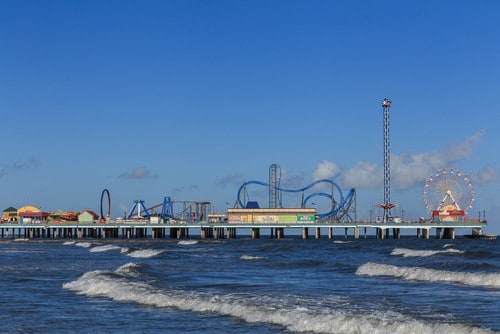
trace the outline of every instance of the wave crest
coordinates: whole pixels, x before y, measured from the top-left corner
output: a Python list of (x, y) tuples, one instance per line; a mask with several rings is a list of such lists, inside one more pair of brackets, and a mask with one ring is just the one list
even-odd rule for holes
[(487, 329), (476, 328), (463, 324), (452, 324), (430, 323), (410, 318), (399, 313), (389, 312), (352, 313), (327, 307), (311, 308), (306, 305), (290, 305), (280, 298), (267, 298), (263, 296), (247, 296), (243, 298), (239, 295), (221, 295), (205, 294), (197, 292), (173, 291), (166, 289), (159, 289), (138, 280), (131, 280), (132, 275), (127, 275), (128, 268), (134, 268), (136, 264), (126, 264), (114, 272), (96, 270), (86, 273), (75, 281), (63, 284), (64, 288), (82, 295), (104, 297), (117, 301), (123, 301), (162, 308), (174, 308), (187, 311), (200, 312), (209, 312), (232, 317), (251, 323), (264, 323), (282, 326), (289, 331), (319, 333), (441, 333), (490, 333)]
[(196, 240), (183, 240), (176, 243), (179, 245), (193, 245), (198, 243), (198, 241)]
[(117, 250), (122, 248), (120, 247), (115, 245), (109, 244), (107, 245), (97, 246), (90, 249), (89, 251), (92, 252), (104, 252), (112, 250)]
[(466, 252), (459, 250), (451, 248), (448, 248), (444, 250), (415, 250), (403, 248), (395, 248), (391, 253), (391, 255), (407, 257), (427, 257), (432, 256), (438, 254), (462, 254)]
[(129, 253), (126, 255), (134, 258), (150, 258), (158, 255), (164, 252), (164, 250), (146, 249), (142, 249), (144, 250), (136, 250)]
[(455, 283), (472, 286), (500, 288), (500, 274), (458, 272), (430, 269), (419, 267), (400, 267), (391, 265), (369, 262), (359, 267), (356, 272), (357, 275), (376, 276), (390, 276), (410, 280), (445, 283)]

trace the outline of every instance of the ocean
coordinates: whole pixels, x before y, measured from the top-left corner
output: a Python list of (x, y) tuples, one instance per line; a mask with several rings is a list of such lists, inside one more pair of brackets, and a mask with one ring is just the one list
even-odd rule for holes
[(401, 239), (301, 239), (295, 236), (282, 239), (262, 239), (202, 240), (194, 238), (182, 240), (166, 240), (4, 241), (0, 242), (0, 333), (301, 333), (500, 333), (500, 246), (498, 240), (474, 240), (466, 239), (446, 240), (405, 237)]

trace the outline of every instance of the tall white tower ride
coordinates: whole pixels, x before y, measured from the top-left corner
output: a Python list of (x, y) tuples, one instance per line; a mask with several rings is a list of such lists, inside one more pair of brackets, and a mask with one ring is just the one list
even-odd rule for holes
[(384, 202), (376, 205), (384, 209), (383, 222), (388, 222), (391, 215), (390, 210), (397, 205), (391, 203), (390, 196), (390, 147), (389, 124), (389, 113), (391, 101), (387, 98), (382, 101), (383, 113), (383, 124), (384, 132), (383, 136), (384, 142)]

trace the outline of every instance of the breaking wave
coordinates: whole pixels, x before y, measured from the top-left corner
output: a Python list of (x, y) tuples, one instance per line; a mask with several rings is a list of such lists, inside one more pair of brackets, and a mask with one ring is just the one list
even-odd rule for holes
[(146, 249), (142, 249), (144, 250), (136, 250), (131, 252), (126, 255), (133, 258), (150, 258), (158, 255), (164, 252), (164, 250)]
[(198, 243), (198, 241), (196, 240), (183, 240), (178, 242), (178, 245), (193, 245)]
[(121, 249), (121, 247), (115, 245), (109, 244), (107, 245), (97, 246), (90, 249), (89, 251), (92, 252), (104, 252), (108, 251)]
[(85, 248), (89, 248), (91, 245), (91, 243), (89, 242), (78, 242), (73, 245)]
[(500, 274), (496, 273), (478, 273), (458, 272), (430, 269), (418, 267), (403, 267), (369, 262), (359, 267), (356, 272), (357, 275), (376, 276), (390, 276), (410, 280), (444, 283), (456, 283), (470, 286), (496, 288), (500, 288)]
[(451, 248), (448, 248), (444, 250), (414, 250), (402, 248), (395, 248), (391, 253), (391, 255), (407, 257), (427, 257), (432, 256), (438, 254), (462, 254), (466, 252), (459, 250)]
[(136, 303), (140, 305), (162, 308), (173, 308), (181, 310), (204, 313), (208, 312), (231, 317), (250, 323), (264, 323), (282, 326), (289, 331), (319, 333), (453, 333), (492, 333), (488, 330), (474, 327), (464, 324), (431, 323), (427, 321), (417, 320), (396, 312), (386, 311), (359, 312), (353, 311), (337, 310), (331, 307), (318, 305), (315, 301), (300, 298), (290, 301), (294, 296), (280, 297), (260, 296), (233, 294), (220, 295), (196, 292), (174, 291), (163, 288), (158, 288), (143, 282), (137, 274), (140, 270), (135, 263), (129, 263), (122, 266), (113, 272), (101, 270), (91, 271), (84, 274), (75, 281), (63, 284), (63, 288), (84, 296), (108, 298), (115, 301)]

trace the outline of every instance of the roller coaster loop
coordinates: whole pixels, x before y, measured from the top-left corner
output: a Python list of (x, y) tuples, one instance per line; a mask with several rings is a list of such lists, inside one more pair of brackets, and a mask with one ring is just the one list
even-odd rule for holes
[[(351, 189), (345, 198), (342, 191), (338, 185), (332, 181), (327, 179), (320, 179), (300, 189), (286, 189), (278, 187), (275, 187), (276, 190), (286, 192), (294, 193), (303, 192), (311, 188), (320, 183), (329, 183), (339, 191), (340, 201), (337, 203), (331, 194), (320, 192), (313, 193), (307, 196), (303, 201), (302, 206), (305, 207), (310, 199), (316, 197), (326, 197), (330, 199), (332, 203), (330, 211), (320, 214), (318, 214), (319, 218), (328, 218), (335, 217), (339, 219), (343, 217), (338, 217), (339, 213), (342, 213), (342, 216), (351, 205), (355, 190)], [(240, 207), (245, 207), (240, 197), (242, 192), (247, 186), (252, 184), (270, 187), (272, 186), (268, 183), (257, 181), (247, 181), (240, 186), (237, 195), (237, 202)]]

